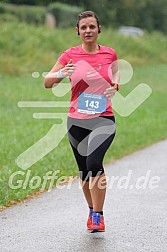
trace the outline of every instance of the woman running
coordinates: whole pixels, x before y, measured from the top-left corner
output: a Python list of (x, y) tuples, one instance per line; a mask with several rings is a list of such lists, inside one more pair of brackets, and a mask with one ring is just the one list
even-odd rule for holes
[(69, 141), (71, 145), (79, 170), (81, 184), (89, 209), (89, 213), (87, 223), (87, 228), (92, 232), (101, 232), (105, 231), (105, 227), (103, 213), (103, 208), (106, 191), (106, 178), (103, 166), (103, 160), (106, 152), (114, 139), (116, 128), (114, 114), (112, 108), (111, 97), (118, 91), (120, 86), (119, 81), (119, 74), (117, 64), (117, 54), (112, 48), (97, 44), (97, 39), (101, 29), (98, 18), (94, 12), (90, 11), (86, 11), (78, 15), (76, 31), (82, 41), (81, 45), (70, 48), (61, 54), (56, 63), (51, 70), (46, 76), (44, 82), (46, 88), (51, 88), (60, 82), (64, 77), (69, 77), (71, 85), (71, 97), (67, 123)]

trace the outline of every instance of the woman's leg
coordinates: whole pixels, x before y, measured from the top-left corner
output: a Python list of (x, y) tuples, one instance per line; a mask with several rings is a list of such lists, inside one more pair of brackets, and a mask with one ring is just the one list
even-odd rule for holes
[(86, 200), (89, 207), (93, 208), (92, 196), (91, 195), (89, 185), (89, 181), (86, 182), (80, 179), (80, 183), (82, 187), (83, 192)]
[(89, 185), (90, 191), (93, 207), (93, 211), (96, 212), (101, 212), (103, 211), (104, 199), (105, 201), (106, 188), (107, 184), (106, 183), (106, 178), (105, 173), (103, 173), (99, 176), (93, 177), (90, 178)]
[[(75, 125), (75, 120), (69, 120), (68, 131), (68, 135), (74, 154), (76, 160), (79, 168), (80, 174), (80, 180), (84, 195), (86, 199), (88, 206), (91, 207), (93, 206), (93, 210), (98, 212), (102, 212), (106, 191), (106, 179), (102, 163), (104, 156), (106, 152), (113, 140), (115, 135), (115, 131), (113, 131), (114, 117), (109, 118), (111, 119), (97, 118), (97, 121), (95, 121), (95, 126), (94, 130), (89, 130), (79, 127)], [(81, 141), (88, 136), (90, 136), (88, 140), (92, 139), (88, 145), (88, 156), (84, 156), (79, 153), (77, 148)], [(99, 129), (98, 124), (99, 122), (100, 127), (105, 126), (112, 126), (108, 129), (113, 133), (111, 135), (107, 134), (107, 138), (105, 133), (103, 134), (99, 134), (99, 137), (91, 138), (93, 134), (94, 136), (95, 130)], [(102, 140), (102, 144), (98, 143)]]
[(90, 153), (87, 157), (86, 163), (87, 165), (87, 169), (92, 172), (91, 173), (89, 184), (90, 192), (92, 200), (93, 206), (93, 210), (96, 212), (102, 212), (106, 193), (106, 188), (107, 184), (103, 166), (103, 160), (105, 155), (115, 136), (115, 122), (114, 117), (112, 117), (109, 119), (104, 118), (104, 123), (97, 123), (95, 127), (91, 133), (90, 132), (88, 143), (88, 153)]
[(73, 145), (71, 145), (75, 158), (79, 168), (79, 172), (80, 182), (85, 198), (89, 207), (93, 207), (92, 198), (90, 193), (89, 184), (89, 172), (87, 170), (86, 161), (86, 157), (80, 155), (77, 150)]
[(93, 207), (93, 205), (89, 187), (89, 175), (87, 170), (86, 161), (87, 156), (83, 156), (79, 153), (77, 148), (80, 142), (86, 137), (90, 134), (90, 130), (85, 129), (81, 127), (76, 126), (75, 123), (78, 124), (78, 120), (68, 118), (68, 136), (73, 152), (79, 169), (80, 183), (82, 187), (83, 192), (86, 200), (89, 207)]

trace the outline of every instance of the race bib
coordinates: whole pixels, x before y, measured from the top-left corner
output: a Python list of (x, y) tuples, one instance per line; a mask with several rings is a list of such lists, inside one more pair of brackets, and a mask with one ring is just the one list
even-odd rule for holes
[(101, 113), (106, 111), (106, 106), (107, 100), (106, 96), (101, 95), (97, 94), (85, 93), (86, 92), (81, 92), (79, 93), (78, 102), (78, 112), (82, 113), (89, 114)]

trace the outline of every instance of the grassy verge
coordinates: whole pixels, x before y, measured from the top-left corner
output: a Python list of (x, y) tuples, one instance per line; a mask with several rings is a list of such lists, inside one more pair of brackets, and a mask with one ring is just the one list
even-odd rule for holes
[[(47, 172), (60, 170), (58, 176), (77, 176), (77, 168), (68, 141), (67, 136), (64, 137), (59, 146), (42, 159), (32, 166), (29, 170), (30, 176), (26, 178), (27, 172), (16, 166), (15, 159), (24, 151), (46, 134), (55, 122), (53, 119), (47, 119), (39, 120), (31, 118), (34, 112), (56, 112), (56, 108), (18, 108), (17, 101), (42, 101), (69, 100), (69, 93), (61, 99), (54, 96), (51, 90), (44, 89), (42, 76), (36, 79), (32, 78), (31, 73), (37, 70), (41, 73), (50, 69), (59, 53), (70, 46), (79, 43), (78, 38), (72, 39), (71, 30), (53, 31), (49, 31), (42, 27), (36, 28), (22, 24), (22, 31), (19, 27), (13, 31), (14, 24), (9, 24), (3, 27), (6, 35), (0, 36), (1, 52), (4, 57), (0, 57), (0, 64), (5, 75), (0, 74), (1, 91), (2, 95), (1, 102), (1, 146), (0, 189), (0, 206), (6, 206), (16, 201), (19, 201), (36, 192), (40, 191), (43, 179)], [(115, 139), (105, 158), (105, 163), (121, 157), (163, 139), (167, 138), (167, 129), (166, 131), (167, 120), (165, 108), (167, 107), (166, 67), (163, 47), (166, 37), (155, 34), (150, 37), (146, 35), (145, 39), (141, 40), (132, 40), (128, 38), (121, 39), (115, 32), (111, 43), (111, 35), (107, 29), (101, 38), (101, 43), (114, 47), (120, 53), (120, 57), (124, 58), (130, 61), (134, 69), (134, 74), (132, 80), (121, 88), (121, 94), (125, 96), (139, 84), (144, 82), (150, 85), (152, 89), (152, 94), (141, 106), (128, 117), (122, 117), (115, 113), (117, 124), (117, 134)], [(12, 174), (18, 171), (23, 172), (15, 177), (13, 184), (24, 183), (26, 179), (25, 189), (22, 188), (14, 189), (9, 188), (9, 179)], [(35, 176), (41, 177), (41, 184), (37, 187), (33, 189), (30, 188), (30, 181)], [(49, 182), (45, 188), (49, 187)], [(152, 48), (148, 47), (152, 44)], [(57, 32), (60, 32), (59, 37)], [(66, 109), (61, 111), (66, 112)]]
[[(38, 188), (31, 189), (29, 183), (34, 176), (40, 176), (42, 179), (48, 171), (53, 171), (60, 170), (58, 175), (77, 176), (77, 169), (66, 135), (57, 148), (35, 164), (29, 169), (31, 173), (28, 179), (28, 183), (25, 189), (19, 188), (14, 190), (8, 187), (9, 178), (15, 171), (21, 171), (25, 173), (24, 175), (17, 175), (12, 183), (18, 186), (18, 180), (25, 181), (27, 172), (22, 170), (16, 165), (15, 160), (17, 156), (46, 134), (54, 123), (54, 119), (44, 120), (37, 120), (32, 118), (33, 112), (55, 112), (55, 108), (17, 108), (17, 102), (24, 100), (38, 101), (45, 100), (55, 100), (57, 99), (50, 90), (43, 89), (43, 82), (42, 78), (34, 80), (30, 76), (22, 77), (16, 77), (6, 76), (3, 80), (3, 85), (1, 89), (3, 96), (1, 100), (2, 115), (1, 134), (2, 149), (1, 156), (2, 165), (0, 171), (0, 205), (8, 205), (10, 201), (20, 200), (26, 197), (36, 191), (40, 191), (41, 184)], [(165, 108), (167, 104), (166, 98), (167, 92), (165, 70), (165, 65), (155, 65), (139, 66), (134, 68), (134, 76), (132, 80), (122, 88), (121, 92), (124, 96), (131, 91), (135, 86), (142, 82), (148, 83), (151, 87), (153, 91), (151, 96), (134, 112), (129, 117), (122, 117), (116, 114), (117, 124), (117, 135), (112, 146), (109, 150), (105, 158), (105, 163), (121, 157), (167, 137), (167, 133), (166, 129), (167, 119), (165, 112)], [(62, 99), (69, 100), (69, 94)], [(50, 185), (47, 183), (46, 188)], [(156, 71), (158, 67), (159, 71)], [(56, 180), (53, 182), (56, 184)]]
[[(1, 72), (5, 74), (18, 75), (23, 75), (31, 73), (35, 71), (43, 72), (51, 68), (60, 53), (68, 48), (79, 44), (80, 40), (74, 29), (61, 29), (50, 30), (47, 28), (42, 26), (36, 27), (31, 25), (27, 25), (23, 23), (4, 23), (0, 30), (0, 54), (4, 56), (0, 58)], [(133, 39), (129, 37), (122, 37), (115, 31), (111, 29), (106, 29), (104, 28), (99, 36), (99, 43), (112, 47), (117, 51), (119, 58), (124, 58), (132, 63), (132, 65), (141, 65), (154, 62), (163, 63), (167, 62), (167, 54), (166, 49), (167, 37), (159, 33), (154, 33), (150, 34), (146, 32), (145, 36), (142, 38), (138, 37)]]

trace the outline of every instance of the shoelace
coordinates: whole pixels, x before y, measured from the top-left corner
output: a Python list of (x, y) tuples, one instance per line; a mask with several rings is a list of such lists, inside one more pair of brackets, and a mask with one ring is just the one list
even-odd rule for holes
[(93, 224), (98, 225), (100, 224), (100, 217), (101, 215), (97, 213), (95, 216), (95, 213), (92, 217), (93, 221), (92, 220)]

